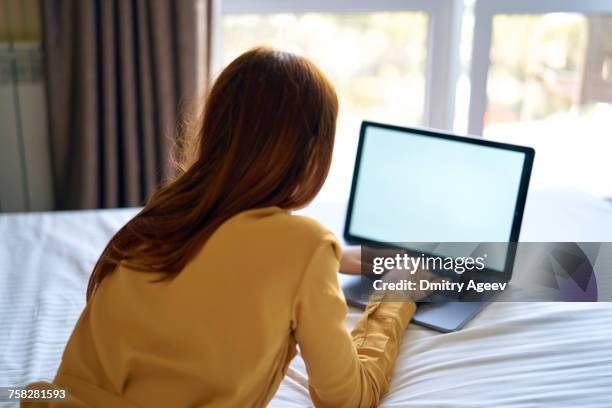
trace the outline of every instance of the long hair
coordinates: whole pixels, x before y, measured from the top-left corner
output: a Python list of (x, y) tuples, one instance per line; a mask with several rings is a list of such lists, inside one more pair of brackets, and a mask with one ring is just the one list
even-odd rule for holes
[(91, 298), (101, 281), (121, 264), (132, 270), (162, 273), (163, 280), (179, 273), (220, 225), (233, 216), (245, 210), (274, 206), (286, 209), (299, 208), (308, 204), (320, 190), (327, 176), (331, 163), (338, 109), (338, 101), (334, 88), (321, 71), (306, 58), (267, 48), (255, 48), (241, 55), (224, 69), (209, 92), (198, 120), (183, 128), (177, 137), (182, 153), (179, 159), (177, 177), (154, 193), (140, 212), (115, 234), (106, 247), (94, 268), (87, 289), (87, 300)]

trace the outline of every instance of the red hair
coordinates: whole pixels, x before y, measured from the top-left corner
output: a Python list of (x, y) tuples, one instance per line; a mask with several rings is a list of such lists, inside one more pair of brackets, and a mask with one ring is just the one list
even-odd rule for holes
[(91, 298), (101, 281), (121, 263), (132, 270), (162, 272), (168, 277), (178, 274), (220, 225), (233, 216), (245, 210), (273, 206), (289, 209), (302, 207), (311, 202), (323, 185), (330, 167), (334, 142), (338, 103), (334, 88), (321, 71), (306, 58), (267, 48), (256, 48), (241, 55), (226, 67), (215, 82), (205, 102), (199, 121), (179, 134), (182, 152), (177, 178), (160, 188), (148, 201), (142, 211), (117, 232), (106, 247), (94, 268), (87, 289), (87, 300)]

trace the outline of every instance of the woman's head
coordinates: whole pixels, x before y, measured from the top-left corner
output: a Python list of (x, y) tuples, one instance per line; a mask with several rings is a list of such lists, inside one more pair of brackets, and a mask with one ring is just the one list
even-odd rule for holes
[(246, 195), (253, 195), (250, 201), (253, 206), (272, 205), (289, 208), (304, 205), (315, 197), (326, 177), (331, 161), (338, 104), (334, 89), (321, 71), (305, 58), (289, 53), (267, 48), (256, 48), (241, 55), (225, 68), (216, 81), (209, 94), (203, 112), (200, 129), (187, 135), (187, 153), (196, 155), (184, 157), (183, 169), (216, 173), (214, 183), (203, 185), (203, 189), (218, 189), (217, 199), (230, 199), (225, 205), (232, 205)]
[(249, 209), (273, 206), (289, 209), (302, 207), (314, 198), (324, 183), (331, 163), (338, 104), (334, 88), (321, 71), (305, 58), (268, 48), (256, 48), (241, 55), (225, 68), (216, 80), (205, 101), (204, 107), (198, 109), (195, 125), (185, 127), (180, 137), (179, 176), (154, 194), (141, 212), (118, 232), (109, 243), (95, 267), (88, 286), (88, 298), (93, 294), (98, 284), (121, 262), (130, 269), (164, 272), (169, 276), (178, 273), (220, 225), (235, 214)]

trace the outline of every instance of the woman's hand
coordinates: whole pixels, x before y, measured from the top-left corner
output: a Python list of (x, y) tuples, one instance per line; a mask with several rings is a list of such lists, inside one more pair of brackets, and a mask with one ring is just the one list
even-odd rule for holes
[[(393, 291), (391, 298), (398, 300), (409, 300), (418, 301), (430, 295), (432, 290), (420, 290), (420, 280), (426, 280), (437, 283), (442, 281), (443, 279), (420, 267), (414, 274), (407, 271), (394, 269), (385, 273), (382, 277), (383, 282), (390, 283), (395, 283), (403, 281), (407, 282), (409, 281), (414, 282), (415, 290), (404, 290)], [(344, 247), (339, 267), (339, 272), (346, 274), (352, 274), (357, 275), (362, 273), (362, 265), (361, 246)], [(379, 249), (377, 254), (391, 256), (399, 252), (396, 250), (389, 250)]]
[[(361, 246), (350, 246), (343, 248), (342, 256), (339, 267), (339, 272), (346, 274), (353, 274), (358, 275), (362, 273), (367, 274), (372, 274), (372, 263), (365, 263), (367, 268), (362, 270), (362, 250)], [(373, 253), (377, 256), (393, 256), (399, 252), (397, 250), (387, 249), (381, 249), (379, 248), (374, 251), (370, 249), (368, 253), (371, 259)]]
[(339, 267), (339, 272), (347, 274), (357, 274), (357, 275), (361, 273), (361, 247), (357, 246), (347, 247), (343, 248), (342, 256)]
[(420, 268), (413, 273), (403, 270), (394, 269), (385, 273), (382, 278), (382, 282), (389, 283), (412, 282), (414, 289), (412, 290), (404, 290), (382, 291), (380, 292), (382, 293), (386, 292), (390, 294), (390, 299), (397, 300), (411, 300), (417, 302), (429, 296), (433, 291), (430, 289), (422, 290), (420, 282), (425, 281), (437, 283), (441, 282), (444, 279), (433, 274), (430, 271)]
[(372, 268), (371, 259), (374, 253), (377, 256), (393, 256), (398, 253), (398, 250), (388, 249), (382, 249), (378, 248), (374, 250), (370, 249), (366, 256), (370, 256), (370, 260), (366, 259), (366, 268), (362, 270), (362, 246), (350, 246), (343, 248), (342, 256), (339, 267), (339, 272), (346, 274), (353, 274), (357, 275), (362, 274), (372, 274)]

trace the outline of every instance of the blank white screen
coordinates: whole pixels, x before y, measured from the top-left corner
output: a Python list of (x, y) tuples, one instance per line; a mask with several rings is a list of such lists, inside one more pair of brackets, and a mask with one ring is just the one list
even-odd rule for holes
[(393, 130), (368, 125), (362, 149), (360, 169), (355, 191), (352, 216), (349, 231), (352, 235), (381, 242), (508, 242), (511, 230), (525, 155), (524, 153)]

